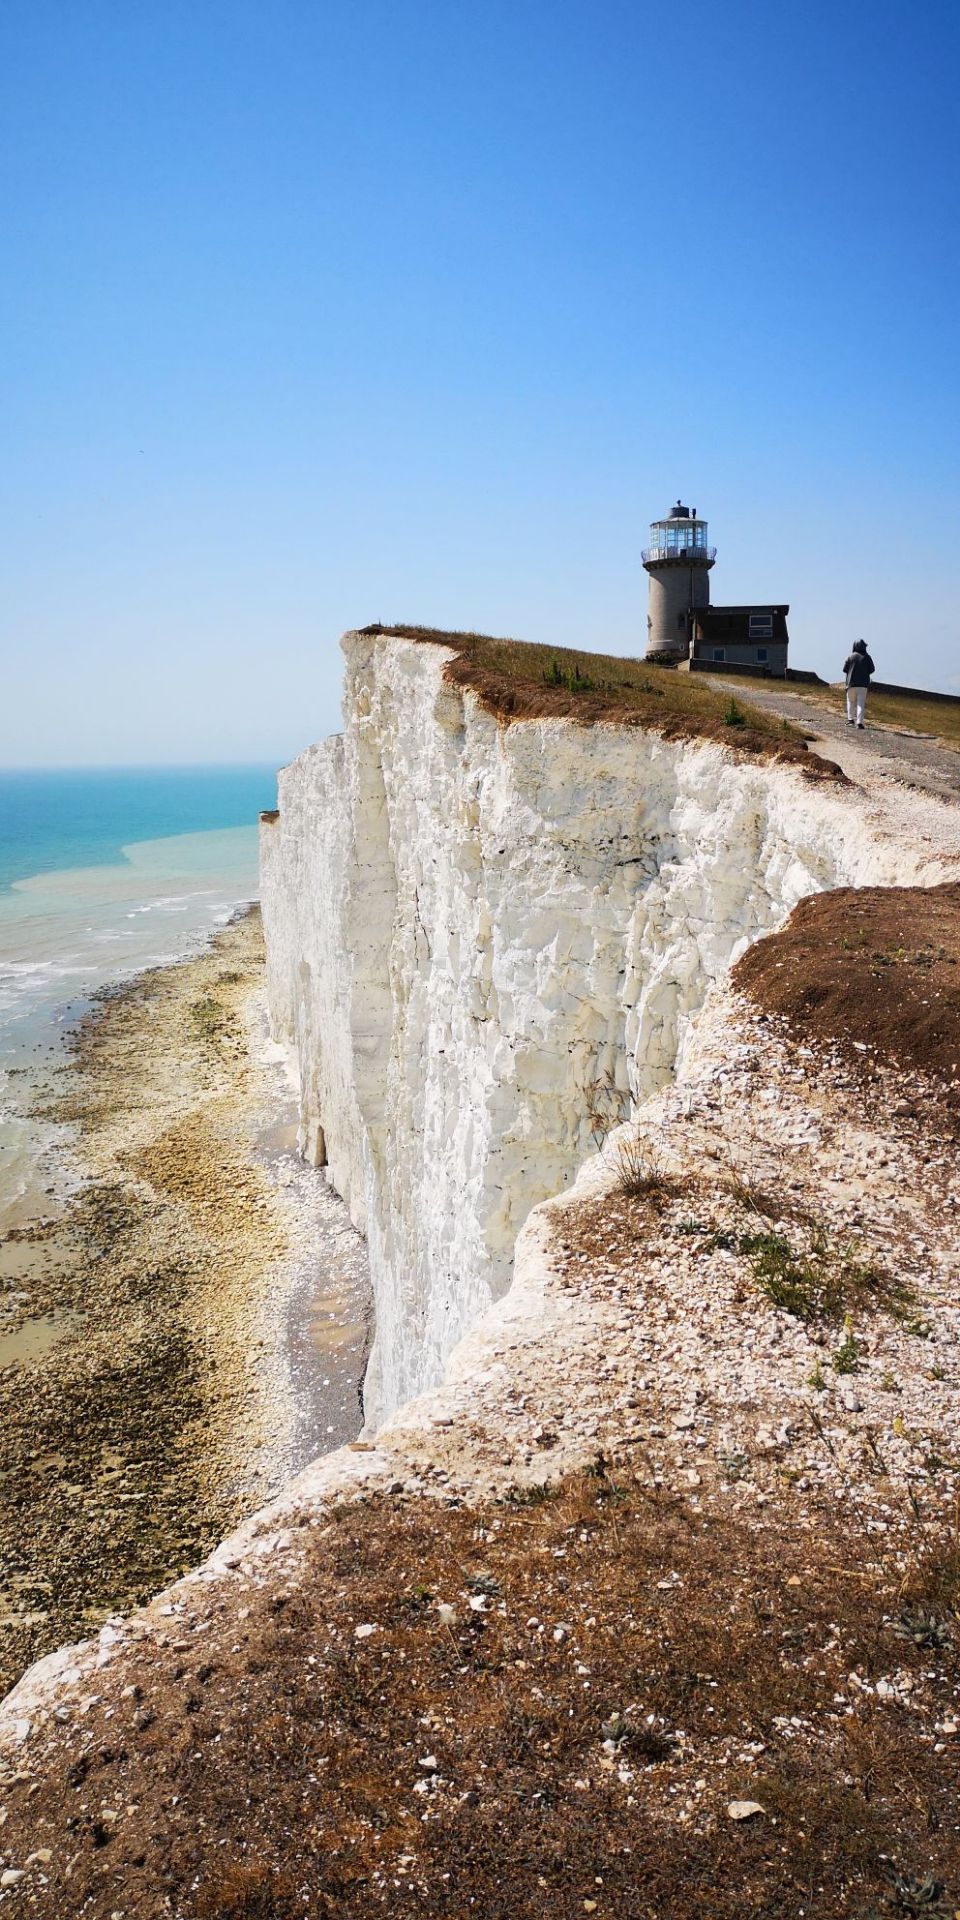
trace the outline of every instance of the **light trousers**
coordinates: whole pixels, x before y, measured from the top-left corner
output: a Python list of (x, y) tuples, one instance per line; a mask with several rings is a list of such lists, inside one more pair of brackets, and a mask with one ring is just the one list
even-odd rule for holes
[(847, 719), (858, 724), (863, 724), (868, 688), (864, 686), (848, 686), (846, 690), (846, 705)]

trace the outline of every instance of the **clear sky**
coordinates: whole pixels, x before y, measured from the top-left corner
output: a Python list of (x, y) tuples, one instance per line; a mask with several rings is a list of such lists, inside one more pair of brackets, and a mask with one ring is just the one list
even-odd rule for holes
[(960, 13), (953, 0), (802, 0), (652, 6), (644, 0), (6, 0), (0, 19), (3, 263), (0, 519), (0, 764), (284, 758), (338, 724), (340, 631), (373, 619), (417, 620), (630, 654), (645, 645), (647, 523), (679, 495), (708, 517), (719, 554), (711, 585), (715, 601), (789, 599), (793, 660), (835, 677), (852, 638), (865, 635), (883, 676), (960, 691), (957, 603)]

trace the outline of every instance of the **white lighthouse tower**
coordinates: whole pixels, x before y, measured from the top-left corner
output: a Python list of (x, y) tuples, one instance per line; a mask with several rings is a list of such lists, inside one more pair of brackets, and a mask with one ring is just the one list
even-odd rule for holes
[(687, 658), (692, 630), (692, 612), (710, 606), (709, 576), (717, 551), (707, 544), (707, 522), (696, 517), (696, 509), (689, 509), (678, 500), (665, 518), (650, 524), (650, 546), (642, 552), (642, 560), (649, 577), (647, 654), (667, 654), (677, 658)]

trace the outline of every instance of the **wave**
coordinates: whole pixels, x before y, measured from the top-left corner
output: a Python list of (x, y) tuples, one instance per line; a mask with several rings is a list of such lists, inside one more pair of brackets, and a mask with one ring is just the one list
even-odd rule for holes
[(26, 961), (0, 960), (0, 982), (7, 977), (24, 978), (35, 975), (69, 970), (65, 962), (52, 960)]

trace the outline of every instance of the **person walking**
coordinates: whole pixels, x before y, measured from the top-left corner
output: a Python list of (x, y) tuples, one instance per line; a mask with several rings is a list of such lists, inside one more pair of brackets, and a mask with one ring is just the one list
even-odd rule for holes
[(848, 724), (864, 728), (864, 715), (871, 676), (875, 673), (875, 666), (862, 638), (854, 643), (852, 651), (845, 661), (843, 669), (846, 681), (846, 715)]

